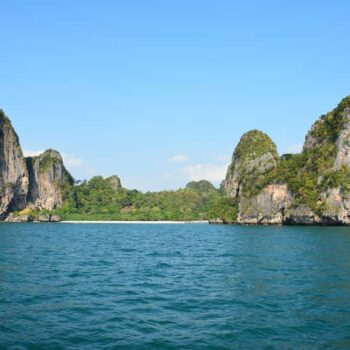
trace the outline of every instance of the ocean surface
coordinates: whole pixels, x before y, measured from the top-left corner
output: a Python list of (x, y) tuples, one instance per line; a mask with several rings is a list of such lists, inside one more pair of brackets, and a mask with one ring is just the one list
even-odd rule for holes
[(194, 225), (144, 225), (0, 224), (0, 349), (217, 349), (350, 349), (350, 227), (256, 227)]

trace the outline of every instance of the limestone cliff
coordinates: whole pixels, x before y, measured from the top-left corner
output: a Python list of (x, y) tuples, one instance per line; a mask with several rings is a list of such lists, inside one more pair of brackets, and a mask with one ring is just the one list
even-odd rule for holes
[(10, 211), (19, 210), (23, 209), (26, 204), (26, 199), (28, 191), (28, 173), (18, 137), (8, 118), (1, 109), (0, 112), (0, 220), (4, 218)]
[(270, 184), (263, 188), (258, 194), (251, 197), (247, 196), (242, 196), (239, 201), (238, 223), (245, 224), (261, 224), (265, 225), (274, 224), (282, 224), (284, 220), (284, 213), (286, 209), (290, 204), (291, 199), (291, 195), (286, 184)]
[(308, 206), (303, 204), (300, 204), (295, 206), (293, 205), (290, 206), (285, 210), (284, 215), (283, 222), (284, 224), (293, 225), (314, 225), (321, 224), (321, 220), (319, 216), (312, 211)]
[(233, 154), (232, 163), (229, 167), (226, 177), (222, 184), (222, 189), (227, 197), (238, 198), (238, 222), (244, 224), (248, 224), (269, 223), (270, 221), (274, 223), (280, 222), (280, 211), (285, 206), (284, 202), (288, 200), (288, 195), (286, 186), (271, 186), (264, 188), (266, 175), (276, 168), (278, 161), (278, 156), (276, 146), (272, 141), (269, 136), (258, 130), (252, 130), (243, 135)]
[(287, 155), (278, 158), (272, 141), (267, 142), (267, 136), (259, 138), (252, 138), (250, 133), (245, 134), (242, 138), (234, 153), (232, 162), (222, 186), (227, 197), (238, 197), (238, 222), (244, 224), (325, 224), (329, 225), (350, 224), (350, 97), (347, 97), (332, 111), (323, 116), (315, 122), (305, 139), (305, 143), (301, 154)]
[(228, 169), (226, 177), (222, 184), (222, 188), (225, 194), (229, 197), (236, 197), (242, 195), (243, 192), (249, 192), (252, 186), (268, 171), (276, 166), (278, 160), (278, 156), (275, 144), (272, 141), (267, 135), (260, 131), (256, 130), (252, 130), (243, 135), (233, 154), (232, 162)]
[(26, 158), (29, 175), (29, 190), (27, 200), (28, 204), (31, 204), (40, 209), (45, 209), (50, 211), (62, 205), (63, 203), (63, 192), (66, 187), (73, 185), (73, 179), (64, 166), (61, 155), (56, 151), (50, 149), (36, 157), (30, 157)]
[(332, 111), (321, 117), (312, 127), (306, 138), (303, 150), (303, 153), (306, 160), (303, 171), (308, 173), (314, 184), (315, 199), (311, 209), (318, 214), (320, 223), (325, 224), (350, 224), (350, 120), (350, 95), (342, 100), (338, 106)]

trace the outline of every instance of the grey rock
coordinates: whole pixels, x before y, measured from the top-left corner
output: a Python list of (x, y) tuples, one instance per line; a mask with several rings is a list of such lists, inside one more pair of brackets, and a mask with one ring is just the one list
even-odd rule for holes
[[(350, 195), (349, 191), (350, 183), (339, 183), (339, 177), (344, 182), (348, 181), (347, 173), (350, 169), (350, 96), (347, 96), (334, 110), (318, 119), (313, 125), (306, 136), (303, 151), (302, 165), (298, 172), (302, 175), (308, 175), (320, 155), (326, 149), (332, 158), (326, 160), (322, 159), (321, 165), (325, 168), (317, 173), (317, 198), (317, 202), (312, 205), (317, 213), (304, 204), (300, 204), (300, 198), (289, 189), (287, 184), (280, 183), (278, 178), (274, 179), (268, 176), (269, 185), (265, 185), (264, 181), (260, 181), (263, 175), (268, 173), (278, 163), (288, 158), (284, 157), (277, 158), (273, 146), (269, 146), (267, 137), (256, 138), (256, 134), (247, 133), (242, 138), (233, 155), (233, 159), (222, 186), (224, 193), (229, 197), (236, 197), (238, 201), (238, 215), (237, 222), (241, 224), (285, 224), (308, 225), (350, 225)], [(265, 148), (260, 146), (260, 151), (255, 151), (259, 146), (260, 140), (264, 140)], [(327, 179), (331, 179), (330, 184), (336, 184), (336, 188), (329, 187)], [(257, 189), (263, 188), (256, 193)], [(249, 191), (250, 187), (254, 191)]]
[(27, 201), (40, 209), (45, 209), (50, 211), (62, 205), (63, 203), (63, 192), (64, 186), (72, 186), (74, 182), (72, 177), (64, 166), (62, 158), (59, 152), (52, 150), (48, 150), (36, 157), (30, 157), (26, 158), (30, 181), (28, 197)]
[(281, 185), (271, 184), (264, 188), (258, 195), (251, 197), (244, 197), (240, 199), (239, 208), (239, 212), (237, 222), (241, 224), (249, 224), (254, 225), (259, 224), (264, 225), (268, 225), (272, 224), (277, 225), (283, 224), (284, 220), (284, 211), (289, 205), (291, 200), (291, 196), (286, 185)]
[(11, 223), (20, 223), (31, 222), (35, 219), (30, 215), (27, 215), (15, 216), (11, 214), (3, 221)]
[(300, 206), (288, 208), (285, 212), (284, 222), (285, 224), (294, 225), (312, 225), (318, 224), (322, 223), (320, 217), (315, 214), (310, 208), (305, 205), (300, 205)]
[(50, 215), (39, 215), (38, 220), (40, 222), (50, 222)]
[(50, 222), (60, 222), (61, 220), (60, 216), (56, 215), (51, 215), (50, 220)]
[(289, 199), (289, 193), (285, 185), (272, 185), (265, 188), (259, 193), (252, 195), (251, 190), (264, 176), (268, 172), (276, 167), (278, 162), (278, 156), (276, 146), (267, 134), (254, 130), (243, 135), (233, 154), (232, 163), (228, 169), (226, 177), (222, 185), (223, 191), (227, 197), (238, 198), (238, 217), (237, 222), (241, 224), (281, 224), (283, 220), (283, 211)]
[(325, 204), (325, 209), (322, 216), (322, 220), (323, 224), (329, 224), (337, 225), (341, 224), (350, 225), (350, 194), (343, 190), (341, 186), (337, 188), (328, 189), (323, 193), (321, 195), (321, 199)]
[(336, 158), (334, 166), (335, 170), (340, 170), (342, 166), (350, 167), (350, 113), (349, 109), (347, 109), (343, 112), (345, 112), (345, 117), (346, 121), (344, 126), (336, 142), (336, 146), (337, 150)]
[(18, 137), (11, 123), (2, 110), (0, 110), (0, 220), (4, 219), (10, 212), (23, 209), (26, 205), (26, 199), (28, 191), (28, 185), (29, 181), (27, 169), (19, 141)]

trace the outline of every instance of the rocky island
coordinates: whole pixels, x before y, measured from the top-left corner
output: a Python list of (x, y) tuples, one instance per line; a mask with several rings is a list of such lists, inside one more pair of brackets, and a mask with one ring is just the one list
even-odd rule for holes
[[(54, 209), (63, 205), (63, 189), (67, 186), (73, 186), (73, 178), (64, 167), (62, 157), (57, 151), (51, 150), (46, 151), (38, 157), (32, 157), (24, 158), (18, 137), (8, 117), (0, 109), (0, 219), (10, 221), (31, 221), (35, 220), (44, 221), (59, 221), (58, 216), (49, 213)], [(22, 215), (13, 215), (18, 212)]]
[(306, 136), (304, 146), (301, 154), (290, 154), (278, 156), (276, 146), (268, 136), (260, 131), (254, 130), (243, 135), (233, 154), (232, 163), (222, 184), (222, 188), (226, 196), (237, 199), (238, 213), (236, 221), (240, 224), (307, 224), (350, 225), (350, 97), (346, 97), (334, 110), (320, 117), (314, 124)]
[(303, 151), (299, 154), (278, 155), (277, 148), (269, 136), (258, 130), (253, 130), (244, 134), (234, 151), (232, 161), (220, 189), (216, 189), (212, 184), (205, 180), (189, 183), (186, 188), (175, 191), (149, 192), (145, 193), (124, 189), (118, 176), (105, 178), (97, 176), (88, 181), (76, 184), (64, 165), (61, 155), (57, 151), (48, 150), (36, 157), (24, 157), (17, 135), (4, 111), (0, 111), (0, 220), (20, 222), (25, 221), (59, 221), (60, 217), (71, 220), (139, 220), (143, 221), (172, 220), (186, 221), (201, 220), (209, 220), (213, 223), (230, 223), (262, 225), (278, 224), (301, 225), (350, 225), (350, 95), (342, 100), (334, 110), (320, 117), (314, 124), (306, 136)]

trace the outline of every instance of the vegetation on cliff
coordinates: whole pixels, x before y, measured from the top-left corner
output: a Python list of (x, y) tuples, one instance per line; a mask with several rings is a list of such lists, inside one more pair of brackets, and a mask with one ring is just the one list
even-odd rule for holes
[(18, 136), (13, 127), (9, 119), (1, 109), (0, 112), (0, 220), (4, 219), (11, 211), (24, 209), (26, 202), (26, 198), (28, 190), (28, 174), (22, 151), (20, 145)]
[(313, 126), (309, 134), (316, 139), (316, 143), (312, 146), (321, 146), (325, 143), (331, 144), (335, 144), (336, 141), (346, 122), (346, 109), (350, 107), (350, 96), (347, 96), (341, 101), (335, 109), (325, 115), (321, 116), (316, 122)]
[(228, 197), (233, 197), (240, 196), (251, 197), (260, 191), (264, 183), (265, 175), (271, 169), (275, 168), (278, 161), (278, 155), (276, 146), (268, 135), (258, 130), (253, 130), (244, 134), (240, 140), (233, 154), (232, 162), (228, 169), (227, 174), (222, 186), (223, 190)]
[(270, 183), (286, 184), (293, 195), (292, 206), (306, 205), (319, 215), (322, 215), (325, 209), (325, 204), (320, 198), (321, 194), (330, 188), (334, 188), (342, 186), (344, 192), (350, 191), (350, 169), (345, 166), (335, 169), (335, 162), (338, 149), (336, 144), (342, 131), (347, 123), (345, 109), (350, 107), (350, 95), (342, 100), (338, 106), (332, 111), (322, 116), (315, 122), (306, 138), (305, 144), (301, 154), (292, 154), (284, 155), (280, 158), (276, 167), (268, 172), (261, 181), (255, 184), (258, 191)]
[(0, 123), (10, 123), (10, 121), (8, 117), (7, 117), (5, 113), (1, 108), (0, 110)]
[[(233, 158), (222, 187), (228, 197), (237, 198), (239, 217), (243, 217), (248, 221), (255, 221), (252, 217), (257, 213), (262, 213), (266, 216), (272, 215), (268, 220), (272, 220), (272, 216), (283, 218), (285, 208), (308, 208), (319, 217), (338, 222), (344, 219), (339, 217), (341, 211), (345, 212), (348, 204), (340, 204), (350, 190), (350, 95), (342, 100), (334, 110), (322, 116), (316, 121), (307, 135), (303, 149), (300, 154), (289, 154), (279, 157), (275, 145), (268, 136), (257, 130), (250, 131), (242, 137), (233, 154)], [(268, 185), (285, 186), (285, 194), (269, 192), (274, 188), (280, 190), (284, 187), (270, 187), (267, 192)], [(332, 188), (338, 190), (336, 199), (329, 199), (329, 192)], [(280, 211), (281, 215), (277, 216), (276, 208)], [(274, 205), (279, 201), (279, 206)], [(329, 219), (331, 214), (334, 219)], [(272, 207), (275, 211), (272, 214)]]
[(276, 146), (273, 142), (269, 136), (261, 131), (254, 129), (244, 134), (241, 138), (239, 143), (236, 148), (234, 153), (233, 158), (239, 158), (241, 162), (242, 166), (248, 162), (259, 158), (263, 156), (269, 152), (274, 158), (278, 157)]

